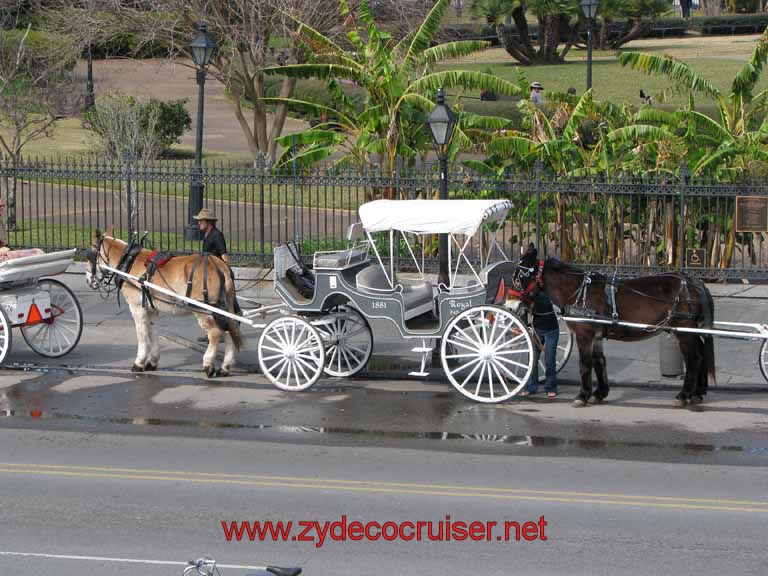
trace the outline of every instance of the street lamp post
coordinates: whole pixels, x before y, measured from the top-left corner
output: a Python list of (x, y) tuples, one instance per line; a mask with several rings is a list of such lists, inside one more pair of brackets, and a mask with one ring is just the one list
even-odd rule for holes
[(599, 6), (599, 0), (580, 0), (580, 5), (583, 13), (587, 20), (588, 27), (587, 30), (588, 57), (587, 76), (587, 90), (590, 90), (592, 86), (592, 57), (594, 20), (596, 17)]
[(95, 101), (93, 73), (93, 56), (92, 43), (89, 39), (87, 50), (87, 71), (86, 86), (85, 109), (88, 110), (94, 105)]
[(190, 188), (188, 211), (188, 222), (184, 235), (186, 240), (194, 241), (201, 239), (201, 234), (193, 217), (203, 208), (204, 186), (202, 179), (202, 156), (203, 134), (204, 100), (204, 87), (207, 67), (211, 62), (218, 48), (217, 44), (207, 35), (207, 27), (205, 23), (200, 23), (198, 28), (199, 34), (189, 46), (192, 58), (197, 68), (198, 99), (196, 133), (195, 160), (193, 179)]
[[(445, 104), (445, 95), (442, 88), (437, 91), (437, 102), (428, 119), (429, 128), (438, 147), (438, 156), (440, 164), (440, 200), (448, 200), (448, 154), (451, 141), (456, 124), (456, 118), (450, 107)], [(439, 240), (439, 282), (446, 286), (450, 285), (448, 254), (448, 236), (440, 233)]]

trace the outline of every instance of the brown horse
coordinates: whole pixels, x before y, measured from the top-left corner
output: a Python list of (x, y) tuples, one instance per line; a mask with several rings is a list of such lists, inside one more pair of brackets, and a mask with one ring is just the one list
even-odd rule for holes
[[(194, 314), (200, 326), (208, 336), (208, 346), (203, 359), (203, 369), (208, 377), (227, 376), (242, 342), (237, 321), (214, 316), (198, 308), (182, 305), (172, 299), (156, 293), (144, 293), (138, 283), (123, 279), (101, 268), (106, 265), (117, 270), (133, 245), (107, 235), (96, 230), (90, 252), (87, 279), (90, 288), (112, 290), (118, 285), (128, 305), (135, 323), (138, 345), (137, 355), (131, 371), (140, 372), (156, 370), (159, 362), (159, 340), (155, 322), (159, 314), (182, 315)], [(152, 276), (151, 282), (181, 295), (186, 295), (196, 300), (210, 302), (206, 295), (223, 295), (227, 312), (234, 313), (234, 286), (227, 264), (212, 255), (202, 261), (199, 255), (173, 257), (159, 267)], [(153, 252), (136, 245), (135, 259), (125, 271), (133, 276), (142, 277), (147, 271)], [(213, 364), (222, 338), (225, 343), (225, 353), (221, 368), (217, 370)]]
[[(702, 282), (676, 272), (631, 279), (617, 279), (598, 274), (589, 274), (578, 268), (555, 259), (539, 262), (534, 246), (530, 246), (515, 270), (512, 283), (524, 297), (537, 290), (543, 290), (557, 307), (571, 315), (580, 314), (611, 321), (608, 325), (585, 322), (569, 322), (569, 328), (575, 337), (579, 352), (581, 387), (573, 406), (584, 407), (590, 400), (599, 404), (608, 396), (609, 388), (602, 338), (630, 342), (651, 338), (666, 327), (711, 328), (714, 316), (714, 305), (711, 295)], [(715, 363), (713, 337), (691, 333), (674, 332), (685, 361), (685, 377), (682, 389), (676, 396), (676, 406), (702, 403), (710, 381), (715, 384)], [(630, 328), (614, 324), (615, 320), (631, 323), (650, 325), (653, 329)], [(591, 376), (593, 366), (597, 377), (597, 387), (593, 394)]]

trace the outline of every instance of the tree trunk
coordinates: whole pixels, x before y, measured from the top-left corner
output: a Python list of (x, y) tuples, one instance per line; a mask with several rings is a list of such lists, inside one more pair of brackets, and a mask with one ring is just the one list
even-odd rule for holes
[(497, 24), (496, 29), (497, 37), (507, 53), (523, 65), (530, 65), (532, 61), (525, 53), (523, 46), (513, 37), (513, 29), (500, 24)]
[(634, 20), (630, 20), (628, 24), (632, 23), (628, 31), (621, 37), (611, 42), (611, 48), (616, 49), (620, 48), (623, 45), (631, 41), (643, 37), (643, 28), (644, 28), (642, 19), (638, 19)]
[(597, 46), (599, 50), (607, 50), (608, 33), (613, 21), (611, 17), (604, 17), (603, 19), (598, 38), (598, 46)]
[(704, 13), (704, 15), (709, 17), (714, 16), (719, 16), (721, 13), (721, 0), (701, 0), (700, 6)]
[[(288, 107), (284, 104), (279, 104), (276, 108), (274, 115), (272, 127), (269, 136), (269, 143), (266, 155), (269, 162), (273, 162), (277, 156), (277, 139), (282, 132), (288, 112)], [(285, 78), (281, 87), (280, 98), (290, 98), (293, 94), (296, 83), (296, 78)]]

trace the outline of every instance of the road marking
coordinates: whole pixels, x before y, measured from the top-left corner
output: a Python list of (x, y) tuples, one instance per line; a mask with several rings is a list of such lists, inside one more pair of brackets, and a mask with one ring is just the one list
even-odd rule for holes
[[(0, 556), (44, 558), (47, 559), (70, 560), (108, 562), (131, 564), (157, 565), (170, 566), (187, 566), (188, 562), (144, 559), (108, 557), (77, 555), (54, 554), (8, 551), (0, 551)], [(217, 564), (217, 567), (227, 569), (265, 570), (266, 566), (258, 566), (231, 564)]]
[(460, 490), (495, 493), (565, 496), (573, 496), (593, 498), (613, 498), (697, 503), (730, 504), (746, 506), (768, 507), (768, 501), (757, 501), (732, 499), (637, 495), (619, 493), (503, 488), (415, 483), (336, 479), (313, 477), (237, 474), (233, 473), (198, 472), (179, 470), (81, 466), (15, 463), (0, 461), (0, 472), (6, 467), (29, 469), (30, 473), (38, 470), (43, 473), (46, 469), (72, 471), (103, 472), (133, 475), (179, 475), (186, 478), (193, 477), (217, 480), (240, 479), (258, 481), (300, 483), (323, 483), (358, 486), (390, 487), (423, 489)]
[(273, 476), (255, 476), (178, 471), (152, 470), (4, 463), (0, 463), (0, 473), (87, 478), (173, 482), (197, 484), (225, 485), (298, 489), (313, 489), (369, 493), (403, 494), (468, 498), (483, 498), (507, 500), (630, 506), (655, 508), (768, 513), (768, 502), (639, 495), (628, 495), (617, 493), (601, 493), (492, 488), (385, 482)]

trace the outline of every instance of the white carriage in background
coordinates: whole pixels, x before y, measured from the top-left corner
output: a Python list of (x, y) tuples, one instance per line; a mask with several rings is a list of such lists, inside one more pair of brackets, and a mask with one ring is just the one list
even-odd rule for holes
[[(530, 375), (533, 365), (535, 340), (527, 323), (512, 310), (486, 304), (488, 275), (494, 267), (509, 262), (495, 238), (513, 204), (505, 200), (376, 200), (359, 207), (360, 222), (350, 227), (348, 250), (315, 253), (311, 271), (302, 263), (292, 245), (282, 245), (275, 250), (275, 290), (292, 314), (278, 318), (265, 327), (257, 346), (262, 371), (276, 387), (286, 390), (305, 390), (312, 386), (324, 371), (329, 376), (350, 377), (365, 368), (373, 349), (373, 333), (368, 320), (390, 321), (404, 338), (418, 343), (411, 351), (421, 355), (421, 368), (412, 376), (427, 376), (426, 368), (435, 346), (439, 344), (442, 367), (450, 383), (465, 396), (479, 402), (501, 402), (520, 392)], [(425, 273), (425, 247), (438, 234), (449, 235), (449, 284), (433, 284)], [(558, 350), (558, 370), (566, 363), (571, 349), (571, 334), (563, 324), (561, 345)], [(469, 254), (473, 239), (485, 231), (485, 239), (474, 244), (482, 247), (472, 259)], [(405, 268), (416, 274), (403, 274)]]
[(45, 254), (39, 253), (0, 261), (0, 365), (4, 361), (12, 345), (12, 328), (18, 327), (24, 340), (37, 353), (46, 357), (61, 357), (74, 349), (80, 338), (83, 327), (83, 314), (76, 296), (63, 282), (49, 277), (65, 272), (72, 263), (76, 249)]

